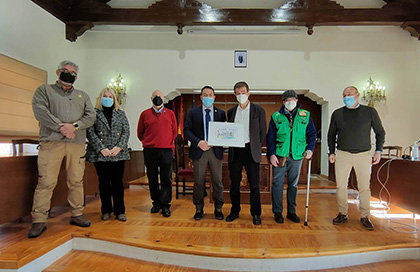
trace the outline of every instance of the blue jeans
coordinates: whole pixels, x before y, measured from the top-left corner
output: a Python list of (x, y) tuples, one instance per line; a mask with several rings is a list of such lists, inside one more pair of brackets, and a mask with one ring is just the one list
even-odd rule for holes
[(287, 213), (296, 213), (296, 206), (297, 186), (299, 178), (302, 160), (294, 160), (290, 157), (288, 157), (284, 166), (282, 167), (273, 167), (272, 197), (272, 209), (273, 213), (282, 213), (283, 209), (283, 187), (286, 171), (287, 173), (287, 185), (288, 183), (287, 192)]

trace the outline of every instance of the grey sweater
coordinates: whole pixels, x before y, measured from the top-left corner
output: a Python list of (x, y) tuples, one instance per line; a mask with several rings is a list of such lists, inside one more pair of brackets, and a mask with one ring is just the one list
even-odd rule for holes
[(328, 133), (328, 140), (329, 154), (335, 154), (336, 148), (340, 150), (352, 153), (358, 153), (371, 150), (371, 129), (374, 129), (376, 141), (376, 147), (375, 151), (382, 151), (383, 146), (385, 139), (385, 132), (378, 114), (374, 108), (361, 105), (359, 107), (352, 109), (345, 107), (339, 108), (333, 112)]
[[(94, 123), (96, 116), (96, 114), (89, 97), (85, 92), (73, 88), (67, 91), (63, 90), (57, 82), (56, 84), (49, 85), (45, 84), (38, 87), (33, 96), (32, 105), (35, 117), (39, 122), (39, 137), (40, 141), (64, 141), (85, 144), (86, 140), (86, 129)], [(68, 139), (59, 132), (60, 127), (59, 123), (77, 123), (79, 127), (75, 133), (76, 137), (72, 139)]]

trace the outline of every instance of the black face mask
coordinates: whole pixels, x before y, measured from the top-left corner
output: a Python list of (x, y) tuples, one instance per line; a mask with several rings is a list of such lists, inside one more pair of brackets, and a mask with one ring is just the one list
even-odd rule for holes
[(60, 76), (59, 79), (64, 82), (72, 84), (75, 82), (76, 76), (71, 75), (71, 73), (63, 72), (64, 71), (60, 72)]
[(155, 96), (152, 101), (155, 106), (159, 106), (162, 105), (163, 101), (161, 97), (157, 96)]

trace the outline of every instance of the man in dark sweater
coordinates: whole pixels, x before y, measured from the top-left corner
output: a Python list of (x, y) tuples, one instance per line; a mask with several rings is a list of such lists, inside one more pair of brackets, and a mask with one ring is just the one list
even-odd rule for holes
[[(359, 206), (361, 217), (360, 221), (363, 227), (369, 230), (375, 229), (368, 217), (370, 212), (370, 185), (371, 165), (379, 163), (383, 146), (385, 139), (385, 132), (378, 114), (374, 108), (366, 106), (360, 105), (358, 101), (360, 94), (356, 87), (351, 86), (344, 89), (343, 94), (343, 99), (345, 106), (338, 109), (333, 112), (328, 133), (329, 163), (335, 163), (335, 167), (337, 190), (337, 199), (339, 214), (333, 220), (333, 225), (338, 225), (347, 222), (348, 200), (347, 191), (348, 183), (348, 179), (351, 169), (355, 169), (360, 197), (360, 201)], [(371, 141), (370, 139), (372, 127), (374, 131), (376, 140), (376, 147), (373, 160), (371, 156)]]

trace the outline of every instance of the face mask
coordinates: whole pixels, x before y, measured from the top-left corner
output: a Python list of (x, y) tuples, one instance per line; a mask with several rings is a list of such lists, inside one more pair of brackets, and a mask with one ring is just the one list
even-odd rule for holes
[(296, 107), (297, 103), (296, 101), (292, 100), (288, 101), (286, 101), (285, 104), (285, 106), (288, 111), (291, 111)]
[(245, 94), (241, 94), (236, 96), (237, 100), (240, 104), (245, 104), (248, 100), (248, 96)]
[(346, 107), (351, 107), (356, 103), (355, 98), (354, 96), (347, 96), (343, 98), (344, 103)]
[(163, 101), (161, 97), (157, 96), (155, 96), (152, 101), (155, 106), (159, 106), (162, 105)]
[(114, 102), (112, 98), (104, 97), (103, 96), (101, 100), (102, 106), (107, 107), (112, 107), (112, 106)]
[(62, 71), (61, 70), (59, 79), (64, 82), (66, 83), (73, 84), (75, 82), (76, 76), (71, 75), (71, 73), (67, 73), (67, 72)]
[(214, 99), (210, 97), (204, 97), (202, 101), (205, 106), (207, 107), (211, 107), (213, 105)]

